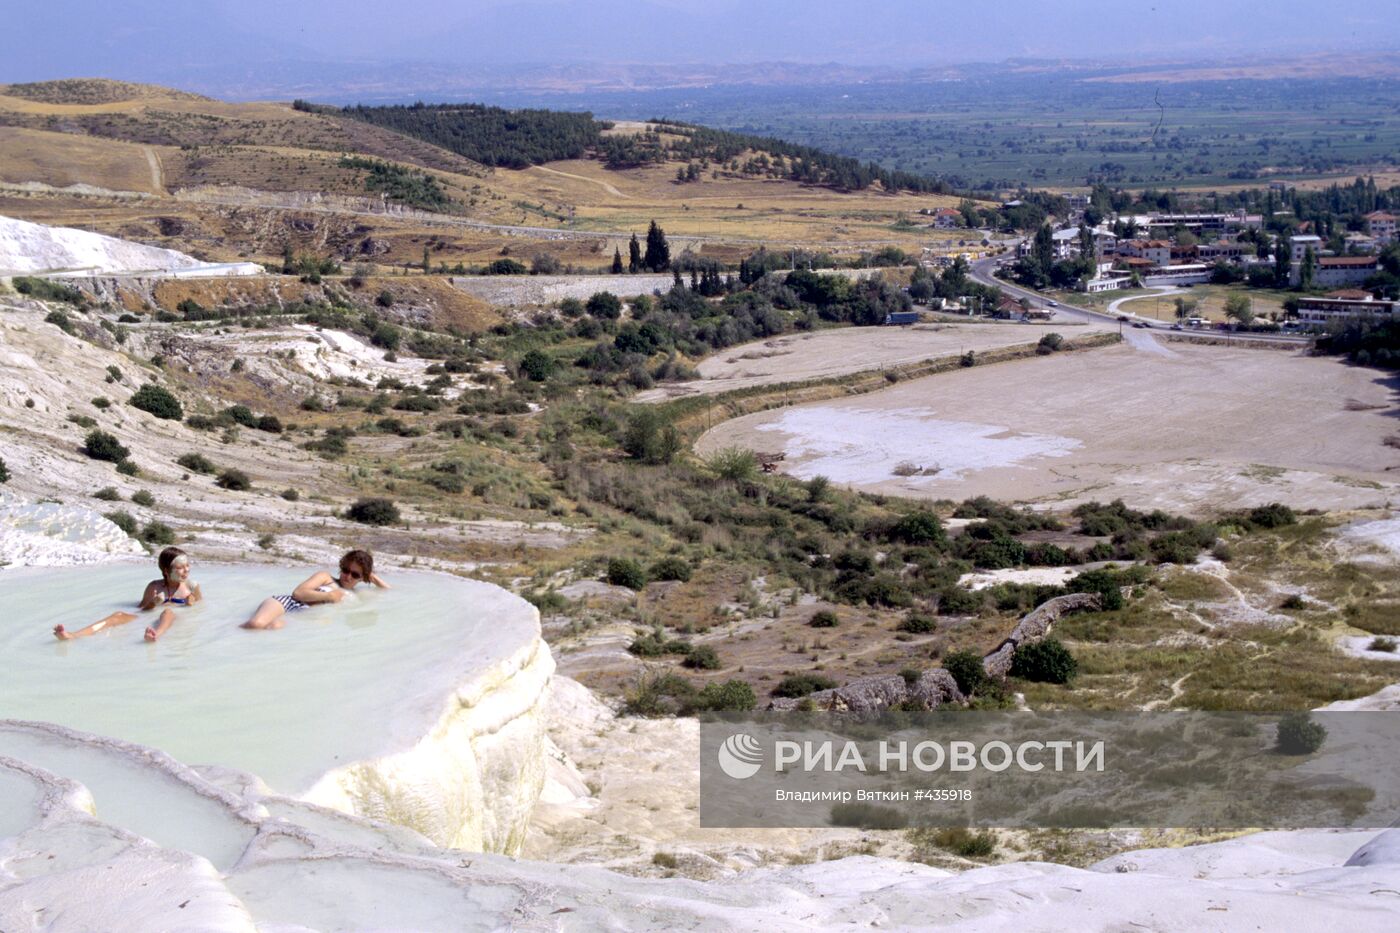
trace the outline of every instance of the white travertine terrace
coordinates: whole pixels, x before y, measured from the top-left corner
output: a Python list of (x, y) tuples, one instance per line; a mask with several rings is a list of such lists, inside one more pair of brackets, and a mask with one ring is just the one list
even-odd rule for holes
[[(5, 657), (0, 709), (8, 717), (69, 727), (157, 749), (182, 761), (249, 772), (280, 794), (412, 827), (440, 846), (517, 853), (544, 780), (544, 741), (539, 713), (554, 666), (532, 606), (498, 587), (443, 575), (386, 571), (396, 587), (383, 593), (362, 587), (339, 605), (295, 613), (281, 631), (250, 632), (237, 628), (264, 596), (289, 592), (308, 571), (196, 564), (195, 574), (207, 601), (179, 611), (175, 626), (155, 645), (142, 642), (142, 631), (155, 615), (81, 640), (59, 642), (49, 632), (56, 623), (74, 629), (134, 602), (154, 569), (137, 563), (96, 567), (10, 570), (0, 576), (9, 610), (0, 622), (0, 653)], [(31, 760), (33, 749), (13, 733), (0, 730), (0, 754)]]
[(25, 760), (0, 755), (0, 785), (6, 804), (0, 839), (0, 930), (44, 928), (55, 933), (101, 929), (232, 931), (384, 930), (453, 931), (511, 928), (582, 930), (758, 929), (778, 932), (849, 926), (962, 931), (1092, 929), (1214, 930), (1343, 929), (1356, 933), (1395, 929), (1400, 831), (1307, 831), (1261, 834), (1210, 845), (1126, 853), (1085, 869), (1039, 863), (1015, 863), (960, 872), (863, 856), (809, 865), (734, 873), (718, 882), (635, 878), (600, 869), (444, 851), (413, 831), (268, 793), (254, 778), (225, 769), (192, 769), (152, 749), (54, 727), (0, 721), (0, 740), (22, 748)]

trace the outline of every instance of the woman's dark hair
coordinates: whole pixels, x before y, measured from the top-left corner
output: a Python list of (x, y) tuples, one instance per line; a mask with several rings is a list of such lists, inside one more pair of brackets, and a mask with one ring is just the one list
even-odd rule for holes
[(345, 553), (340, 560), (339, 567), (342, 572), (347, 571), (351, 565), (357, 565), (363, 578), (367, 583), (373, 572), (373, 555), (366, 550), (356, 549)]
[(186, 552), (180, 548), (171, 546), (164, 549), (158, 556), (158, 566), (162, 575), (162, 580), (169, 580), (170, 570), (177, 558), (186, 556)]

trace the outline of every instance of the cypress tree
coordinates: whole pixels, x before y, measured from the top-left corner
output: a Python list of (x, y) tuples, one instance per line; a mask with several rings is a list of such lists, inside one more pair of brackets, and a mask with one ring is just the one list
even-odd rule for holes
[(642, 266), (642, 259), (640, 245), (635, 232), (631, 237), (629, 244), (629, 255), (628, 272), (632, 274), (638, 273)]
[(669, 246), (663, 231), (653, 219), (649, 227), (646, 240), (646, 250), (643, 265), (654, 273), (666, 270), (670, 265), (670, 253)]
[(623, 265), (620, 250), (615, 248), (615, 253), (613, 258), (611, 270), (612, 274), (621, 274), (623, 271)]

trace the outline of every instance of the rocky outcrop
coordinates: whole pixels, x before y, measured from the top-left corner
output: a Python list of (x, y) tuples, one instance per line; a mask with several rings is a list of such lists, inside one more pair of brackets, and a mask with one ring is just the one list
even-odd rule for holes
[[(945, 705), (964, 703), (966, 699), (953, 677), (945, 668), (935, 668), (923, 672), (912, 682), (899, 675), (883, 675), (854, 680), (841, 687), (815, 692), (804, 698), (776, 698), (767, 708), (774, 711), (791, 711), (796, 709), (866, 713), (894, 708), (935, 709)], [(989, 676), (1000, 678), (1007, 676), (1017, 646), (1038, 642), (1048, 635), (1055, 622), (1067, 613), (1099, 609), (1102, 602), (1097, 594), (1076, 593), (1052, 598), (1023, 617), (1007, 638), (982, 660)]]
[(1074, 612), (1096, 610), (1101, 607), (1100, 595), (1092, 593), (1074, 593), (1053, 598), (1040, 605), (1021, 620), (1011, 633), (995, 650), (984, 657), (983, 664), (988, 675), (995, 677), (1004, 677), (1008, 674), (1016, 648), (1021, 645), (1037, 642), (1046, 637), (1055, 623), (1064, 615)]

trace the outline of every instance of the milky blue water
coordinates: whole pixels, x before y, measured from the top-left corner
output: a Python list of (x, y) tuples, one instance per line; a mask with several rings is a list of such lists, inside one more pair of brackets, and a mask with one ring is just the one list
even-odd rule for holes
[[(265, 596), (288, 593), (314, 569), (195, 565), (191, 578), (202, 584), (204, 603), (176, 610), (177, 621), (158, 643), (145, 643), (141, 635), (160, 610), (92, 637), (60, 642), (51, 635), (55, 623), (74, 630), (117, 609), (132, 609), (147, 582), (156, 576), (153, 563), (71, 568), (33, 568), (0, 572), (0, 718), (46, 721), (156, 747), (187, 764), (218, 764), (251, 771), (281, 793), (301, 794), (332, 768), (412, 745), (442, 715), (452, 690), (524, 643), (534, 623), (531, 607), (495, 586), (434, 573), (387, 573), (394, 588), (383, 592), (361, 585), (340, 605), (315, 607), (289, 615), (285, 629), (254, 632), (238, 628)], [(0, 755), (6, 755), (4, 734), (0, 734)]]

